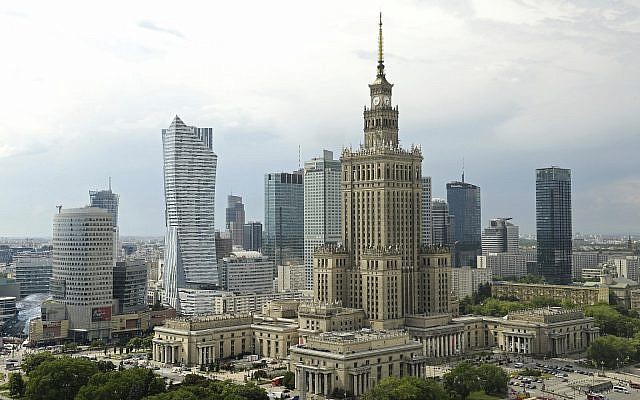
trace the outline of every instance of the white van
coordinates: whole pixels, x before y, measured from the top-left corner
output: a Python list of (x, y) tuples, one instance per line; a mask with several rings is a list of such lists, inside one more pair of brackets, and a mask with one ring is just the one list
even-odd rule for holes
[(629, 394), (629, 390), (626, 387), (618, 385), (614, 385), (613, 387), (613, 391), (616, 392)]

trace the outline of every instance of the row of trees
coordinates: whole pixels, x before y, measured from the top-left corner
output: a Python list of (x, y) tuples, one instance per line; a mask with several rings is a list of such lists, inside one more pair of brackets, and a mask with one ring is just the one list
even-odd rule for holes
[(253, 384), (239, 385), (228, 382), (212, 381), (198, 375), (188, 375), (182, 384), (167, 386), (163, 378), (156, 376), (151, 370), (142, 368), (121, 369), (117, 371), (114, 364), (108, 361), (93, 362), (87, 359), (64, 356), (57, 357), (46, 352), (26, 356), (21, 366), (26, 374), (26, 381), (20, 373), (12, 373), (9, 378), (9, 390), (13, 397), (28, 400), (55, 400), (64, 399), (87, 400), (168, 400), (177, 399), (232, 400), (268, 400), (266, 392)]
[(424, 379), (413, 377), (389, 377), (382, 380), (370, 391), (362, 397), (366, 400), (466, 400), (472, 392), (481, 391), (489, 395), (496, 395), (501, 396), (507, 393), (508, 377), (502, 368), (491, 364), (483, 364), (476, 366), (466, 362), (459, 364), (443, 377), (442, 384), (432, 379)]

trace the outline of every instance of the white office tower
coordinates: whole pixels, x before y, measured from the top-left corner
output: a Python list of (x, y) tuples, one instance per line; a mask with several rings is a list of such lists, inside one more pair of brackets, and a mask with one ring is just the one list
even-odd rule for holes
[(114, 265), (113, 242), (113, 215), (102, 208), (85, 207), (73, 209), (62, 209), (53, 218), (53, 264), (50, 290), (54, 300), (64, 305), (71, 330), (74, 330), (74, 335), (86, 336), (86, 340), (101, 338), (107, 340), (110, 336), (113, 296), (113, 271)]
[(482, 254), (486, 255), (489, 253), (502, 253), (506, 252), (514, 254), (519, 252), (519, 227), (510, 223), (511, 218), (497, 218), (491, 220), (489, 227), (485, 228), (482, 237)]
[(421, 218), (421, 245), (427, 246), (433, 244), (432, 237), (432, 190), (431, 177), (426, 176), (421, 178), (421, 183), (422, 187), (421, 198), (422, 211)]
[(333, 152), (324, 150), (322, 157), (309, 160), (304, 165), (304, 249), (305, 283), (306, 289), (313, 289), (313, 253), (318, 246), (331, 242), (336, 243), (341, 242), (341, 206), (340, 202), (341, 190), (341, 161), (333, 159)]
[[(165, 241), (164, 302), (184, 314), (191, 314), (194, 309), (203, 309), (202, 305), (197, 304), (201, 296), (203, 302), (208, 302), (207, 290), (218, 283), (214, 226), (217, 155), (213, 151), (212, 128), (199, 128), (185, 125), (177, 115), (168, 129), (162, 130), (164, 167), (164, 182), (166, 209), (166, 225), (167, 229)], [(194, 307), (181, 308), (180, 298), (185, 299)]]

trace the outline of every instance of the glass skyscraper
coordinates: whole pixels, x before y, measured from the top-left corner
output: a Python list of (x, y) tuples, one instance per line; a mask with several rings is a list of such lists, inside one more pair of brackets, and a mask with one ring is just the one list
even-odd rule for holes
[(537, 242), (537, 256), (538, 270), (548, 283), (557, 284), (566, 284), (571, 283), (572, 264), (572, 225), (571, 202), (571, 170), (555, 167), (536, 169), (536, 220)]
[[(185, 125), (177, 115), (168, 129), (162, 130), (164, 166), (164, 185), (166, 209), (165, 270), (163, 276), (166, 303), (180, 310), (179, 289), (202, 289), (218, 283), (216, 255), (214, 218), (215, 210), (215, 192), (217, 156), (213, 151), (212, 128), (199, 128)], [(191, 297), (199, 297), (192, 292)]]
[(230, 232), (233, 246), (243, 246), (243, 231), (245, 223), (245, 211), (241, 196), (230, 195), (227, 197), (226, 220), (226, 229)]
[(318, 246), (328, 243), (337, 243), (342, 241), (340, 204), (341, 192), (341, 161), (333, 159), (333, 152), (324, 150), (322, 157), (314, 158), (304, 163), (304, 249), (305, 283), (306, 289), (313, 289), (313, 253)]
[(302, 170), (291, 173), (273, 173), (265, 174), (265, 193), (264, 197), (265, 205), (265, 220), (263, 240), (263, 252), (274, 264), (274, 270), (277, 265), (296, 264), (302, 264), (304, 257), (304, 190)]
[(453, 219), (453, 238), (452, 242), (454, 246), (454, 266), (458, 267), (463, 266), (476, 266), (476, 258), (481, 252), (481, 210), (480, 187), (463, 181), (461, 182), (451, 182), (446, 184), (447, 194), (447, 202), (449, 206), (449, 213)]

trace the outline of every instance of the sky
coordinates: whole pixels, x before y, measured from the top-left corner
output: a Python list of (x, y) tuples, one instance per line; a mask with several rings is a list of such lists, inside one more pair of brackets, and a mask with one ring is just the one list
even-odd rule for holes
[(386, 77), (395, 84), (393, 102), (399, 106), (401, 145), (420, 144), (424, 155), (423, 174), (432, 176), (434, 197), (446, 197), (445, 182), (459, 179), (464, 159), (466, 181), (481, 186), (483, 227), (491, 218), (509, 216), (523, 233), (535, 233), (535, 169), (555, 165), (573, 170), (573, 232), (616, 233), (640, 232), (640, 1), (560, 0), (440, 0), (379, 2), (326, 0), (321, 2), (281, 1), (143, 1), (83, 2), (57, 1), (3, 2), (0, 6), (0, 34), (3, 52), (0, 76), (0, 236), (50, 236), (56, 204), (69, 208), (87, 205), (89, 189), (106, 189), (109, 175), (120, 198), (120, 235), (163, 235), (164, 211), (161, 132), (177, 114), (189, 125), (214, 128), (214, 149), (218, 156), (216, 226), (223, 228), (227, 194), (243, 195), (248, 220), (263, 220), (263, 177), (266, 172), (293, 171), (302, 162), (331, 149), (338, 157), (342, 148), (362, 143), (362, 107), (369, 102), (368, 84), (375, 78), (378, 12), (383, 12)]

